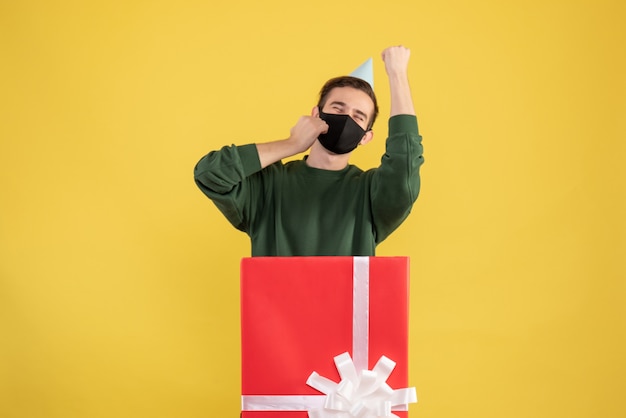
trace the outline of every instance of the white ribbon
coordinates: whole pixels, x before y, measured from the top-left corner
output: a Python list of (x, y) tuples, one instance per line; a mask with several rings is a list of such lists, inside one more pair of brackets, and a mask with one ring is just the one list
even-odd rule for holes
[(407, 410), (407, 404), (417, 402), (417, 398), (415, 388), (407, 388), (394, 390), (385, 382), (397, 364), (383, 355), (372, 370), (363, 370), (358, 374), (354, 363), (347, 352), (333, 358), (342, 380), (336, 383), (314, 372), (308, 377), (307, 384), (325, 394), (326, 398), (323, 408), (313, 408), (308, 410), (308, 417), (313, 418), (365, 418), (398, 417), (390, 411), (395, 410)]
[(318, 395), (244, 395), (242, 398), (242, 411), (305, 411), (311, 409), (323, 408), (325, 399), (324, 396)]
[(339, 383), (334, 382), (313, 372), (306, 381), (308, 385), (320, 391), (323, 395), (242, 395), (242, 411), (299, 411), (307, 410), (310, 418), (365, 418), (398, 417), (390, 411), (407, 411), (409, 403), (417, 402), (415, 387), (394, 390), (387, 385), (386, 381), (394, 368), (396, 363), (383, 355), (372, 370), (368, 371), (369, 323), (369, 257), (353, 257), (353, 347), (354, 363), (348, 352), (334, 357), (341, 379)]
[(369, 345), (369, 291), (370, 287), (369, 276), (369, 257), (354, 257), (353, 261), (353, 351), (354, 363), (358, 371), (368, 369)]

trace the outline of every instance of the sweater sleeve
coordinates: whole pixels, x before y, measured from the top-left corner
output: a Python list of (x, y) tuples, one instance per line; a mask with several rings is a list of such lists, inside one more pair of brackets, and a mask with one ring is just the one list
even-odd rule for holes
[(251, 196), (253, 192), (253, 188), (251, 184), (251, 176), (261, 170), (261, 166), (257, 150), (254, 144), (239, 146), (227, 146), (217, 151), (212, 151), (201, 159), (197, 164), (194, 170), (194, 176), (196, 184), (205, 195), (210, 198), (227, 219), (238, 229), (248, 233), (250, 214), (254, 212), (250, 206), (257, 203)]
[(377, 244), (381, 242), (403, 222), (409, 214), (420, 190), (420, 179), (419, 170), (423, 162), (423, 150), (417, 124), (417, 118), (412, 115), (398, 115), (389, 118), (389, 135), (386, 142), (386, 151), (381, 160), (380, 166), (373, 170), (373, 176), (371, 184), (370, 195), (376, 239)]

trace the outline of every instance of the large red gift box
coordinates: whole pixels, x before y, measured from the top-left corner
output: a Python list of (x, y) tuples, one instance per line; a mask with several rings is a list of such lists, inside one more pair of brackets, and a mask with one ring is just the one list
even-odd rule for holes
[[(405, 257), (253, 257), (242, 259), (241, 266), (242, 399), (242, 418), (305, 418), (310, 407), (307, 402), (323, 402), (324, 394), (306, 384), (312, 371), (335, 382), (340, 382), (341, 378), (334, 361), (335, 356), (348, 352), (352, 358), (357, 372), (364, 369), (372, 370), (382, 355), (397, 363), (386, 382), (393, 389), (408, 387), (408, 321), (409, 259)], [(408, 412), (394, 410), (394, 414), (406, 418)], [(263, 406), (255, 406), (258, 399)]]

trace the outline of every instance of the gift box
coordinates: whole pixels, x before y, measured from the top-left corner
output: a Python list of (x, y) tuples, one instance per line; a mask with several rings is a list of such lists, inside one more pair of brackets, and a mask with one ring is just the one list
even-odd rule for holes
[[(407, 403), (416, 401), (413, 388), (408, 389), (408, 355), (409, 259), (405, 257), (251, 257), (241, 261), (242, 411), (242, 418), (306, 418), (308, 413), (313, 417), (336, 416), (392, 416), (407, 417)], [(369, 415), (364, 408), (378, 409)]]

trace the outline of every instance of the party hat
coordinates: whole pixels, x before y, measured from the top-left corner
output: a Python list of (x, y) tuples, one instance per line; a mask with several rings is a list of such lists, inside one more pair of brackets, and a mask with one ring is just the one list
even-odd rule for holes
[(369, 83), (372, 88), (374, 87), (373, 66), (373, 59), (369, 58), (349, 75), (355, 77), (356, 77), (364, 80)]

